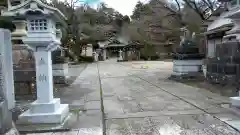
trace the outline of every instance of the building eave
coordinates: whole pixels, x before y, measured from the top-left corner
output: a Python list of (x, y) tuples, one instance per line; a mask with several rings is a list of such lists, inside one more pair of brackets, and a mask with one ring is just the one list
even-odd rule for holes
[(205, 35), (207, 35), (221, 32), (231, 30), (231, 28), (234, 26), (230, 24), (226, 24), (228, 25), (224, 25), (215, 29), (213, 29), (209, 31), (202, 33)]

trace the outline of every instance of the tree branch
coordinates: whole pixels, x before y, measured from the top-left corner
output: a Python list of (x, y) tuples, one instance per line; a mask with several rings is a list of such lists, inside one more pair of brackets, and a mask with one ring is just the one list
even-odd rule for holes
[(205, 16), (203, 14), (200, 10), (198, 6), (197, 5), (196, 1), (184, 0), (183, 0), (187, 5), (188, 6), (192, 9), (199, 15), (202, 20), (205, 20)]
[(181, 9), (180, 4), (178, 0), (175, 0), (176, 4), (177, 4), (179, 13), (181, 12)]

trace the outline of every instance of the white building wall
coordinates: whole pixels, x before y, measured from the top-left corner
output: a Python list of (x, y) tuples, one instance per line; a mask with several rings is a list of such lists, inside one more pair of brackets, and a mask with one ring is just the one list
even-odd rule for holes
[(86, 56), (93, 56), (93, 50), (92, 46), (88, 46), (86, 49)]

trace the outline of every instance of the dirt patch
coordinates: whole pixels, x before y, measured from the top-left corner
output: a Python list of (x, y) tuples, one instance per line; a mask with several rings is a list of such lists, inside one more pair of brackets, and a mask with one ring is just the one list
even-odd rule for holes
[(236, 87), (227, 85), (213, 84), (209, 84), (211, 83), (207, 82), (203, 76), (202, 76), (198, 78), (193, 80), (184, 80), (178, 81), (178, 82), (195, 87), (203, 89), (210, 91), (214, 93), (221, 94), (219, 95), (230, 97), (239, 95), (238, 94), (237, 90), (236, 92)]

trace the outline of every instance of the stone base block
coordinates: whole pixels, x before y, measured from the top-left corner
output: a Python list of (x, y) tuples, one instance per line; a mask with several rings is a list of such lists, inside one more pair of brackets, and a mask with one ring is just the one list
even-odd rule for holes
[(35, 102), (31, 103), (31, 108), (29, 109), (31, 113), (48, 113), (55, 112), (59, 107), (60, 109), (60, 98), (56, 98), (51, 101), (52, 102), (46, 103), (40, 103), (36, 100)]
[(232, 106), (236, 107), (240, 107), (240, 97), (230, 97), (230, 101)]
[(202, 79), (201, 75), (203, 74), (198, 73), (200, 74), (188, 74), (178, 75), (180, 74), (176, 75), (172, 74), (171, 75), (168, 79), (178, 81), (183, 82), (187, 80), (202, 80)]
[(69, 113), (69, 108), (68, 104), (62, 104), (58, 103), (61, 101), (59, 99), (55, 99), (50, 103), (37, 103), (37, 101), (33, 102), (29, 110), (28, 110), (19, 116), (19, 120), (16, 122), (19, 124), (53, 124), (62, 123), (66, 117)]
[(176, 75), (180, 75), (178, 76), (184, 75), (191, 74), (191, 76), (195, 74), (195, 73), (199, 73), (201, 70), (202, 60), (174, 60), (173, 63), (173, 74)]

